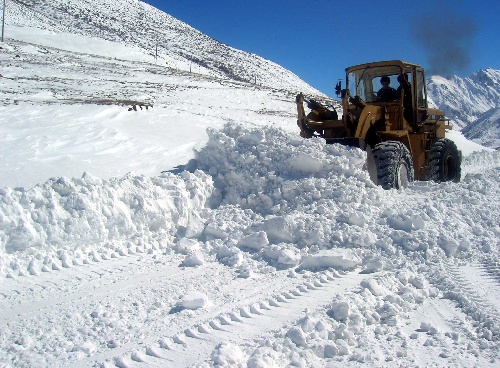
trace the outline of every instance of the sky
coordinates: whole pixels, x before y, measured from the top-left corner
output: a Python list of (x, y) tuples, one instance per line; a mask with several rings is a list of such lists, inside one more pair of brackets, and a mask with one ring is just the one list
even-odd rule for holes
[(215, 39), (232, 47), (256, 54), (279, 64), (293, 72), (310, 84), (330, 96), (334, 96), (334, 86), (337, 80), (343, 78), (345, 67), (372, 61), (398, 59), (423, 65), (428, 74), (437, 74), (447, 77), (453, 75), (466, 77), (481, 69), (488, 68), (500, 69), (500, 28), (497, 23), (500, 12), (500, 2), (493, 0), (466, 1), (460, 0), (437, 1), (433, 0), (407, 1), (386, 0), (378, 1), (358, 1), (354, 7), (352, 2), (325, 0), (298, 1), (294, 0), (279, 0), (271, 1), (257, 0), (241, 2), (230, 0), (185, 0), (181, 1), (145, 0), (147, 2)]

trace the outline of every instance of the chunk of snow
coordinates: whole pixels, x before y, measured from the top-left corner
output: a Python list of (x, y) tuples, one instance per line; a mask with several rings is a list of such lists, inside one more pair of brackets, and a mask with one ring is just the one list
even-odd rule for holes
[(323, 163), (317, 158), (303, 152), (299, 152), (289, 159), (288, 162), (289, 169), (294, 172), (301, 174), (310, 174), (320, 172), (323, 168)]
[(267, 234), (263, 231), (259, 231), (259, 232), (249, 235), (241, 239), (237, 244), (238, 247), (244, 249), (248, 249), (256, 251), (258, 251), (262, 249), (268, 245), (269, 243), (267, 236)]
[(180, 302), (181, 306), (187, 309), (193, 310), (197, 309), (202, 308), (207, 304), (209, 300), (206, 294), (200, 292), (194, 291), (185, 295)]
[(316, 254), (312, 255), (303, 256), (300, 263), (299, 268), (302, 269), (315, 270), (327, 268), (331, 268), (343, 270), (348, 270), (352, 269), (361, 264), (361, 260), (357, 257), (352, 254), (345, 253), (341, 255), (327, 251), (323, 251)]
[(283, 243), (293, 242), (293, 238), (292, 234), (293, 228), (285, 218), (281, 216), (277, 216), (265, 221), (261, 224), (256, 225), (256, 228), (260, 230), (265, 231), (269, 242), (277, 244), (278, 243)]
[(331, 307), (328, 312), (328, 315), (338, 321), (343, 321), (349, 316), (350, 308), (349, 303), (342, 301), (343, 302), (339, 302), (333, 303)]
[(189, 216), (188, 224), (186, 229), (185, 236), (187, 238), (197, 238), (203, 233), (205, 226), (205, 224), (198, 214), (194, 213), (190, 213)]
[(189, 267), (194, 267), (199, 266), (205, 263), (204, 254), (200, 251), (194, 251), (187, 255), (182, 263), (182, 266)]
[(292, 342), (298, 346), (305, 346), (306, 344), (306, 339), (307, 337), (303, 330), (299, 327), (295, 326), (290, 329), (286, 334), (286, 335)]
[(227, 367), (233, 366), (238, 366), (246, 360), (246, 356), (238, 345), (233, 344), (228, 342), (224, 342), (217, 345), (217, 346), (212, 353), (211, 356), (212, 361), (217, 365)]
[(183, 237), (184, 238), (181, 238), (177, 244), (177, 251), (184, 254), (188, 254), (194, 251), (196, 251), (200, 250), (200, 243), (196, 240)]
[(439, 241), (439, 246), (445, 251), (446, 255), (450, 257), (455, 255), (459, 246), (459, 245), (456, 241), (447, 239), (443, 239)]
[(384, 263), (382, 259), (380, 258), (376, 258), (369, 260), (365, 265), (365, 269), (361, 272), (366, 273), (372, 273), (380, 271), (384, 268)]

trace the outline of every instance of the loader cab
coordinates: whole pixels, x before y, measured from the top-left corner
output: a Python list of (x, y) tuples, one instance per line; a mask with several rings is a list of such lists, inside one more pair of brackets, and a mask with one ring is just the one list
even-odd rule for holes
[(355, 70), (349, 73), (348, 74), (348, 85), (351, 92), (355, 92), (354, 96), (358, 96), (367, 103), (386, 101), (396, 101), (401, 98), (395, 94), (386, 98), (381, 97), (380, 90), (392, 90), (396, 91), (399, 86), (397, 80), (398, 76), (403, 73), (402, 69), (397, 66), (385, 66), (383, 67), (377, 67)]
[[(346, 69), (346, 82), (347, 90), (345, 94), (348, 101), (356, 96), (368, 105), (380, 105), (384, 106), (395, 105), (402, 105), (405, 115), (405, 119), (409, 123), (416, 129), (424, 123), (427, 118), (427, 95), (424, 69), (417, 65), (396, 60), (394, 61), (385, 61), (354, 66)], [(401, 93), (401, 83), (397, 80), (400, 75), (405, 75), (409, 84), (411, 93)], [(383, 88), (388, 88), (397, 93), (384, 93)], [(353, 109), (352, 103), (346, 103), (344, 106), (348, 109)], [(382, 81), (386, 82), (389, 81), (389, 85), (382, 85)]]

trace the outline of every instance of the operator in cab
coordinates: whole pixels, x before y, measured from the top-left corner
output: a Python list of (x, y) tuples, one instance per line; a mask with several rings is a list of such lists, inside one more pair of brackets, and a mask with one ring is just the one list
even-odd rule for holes
[(400, 99), (397, 93), (397, 92), (394, 88), (390, 87), (390, 78), (387, 76), (383, 76), (380, 80), (382, 87), (377, 93), (377, 100), (384, 101), (392, 101)]

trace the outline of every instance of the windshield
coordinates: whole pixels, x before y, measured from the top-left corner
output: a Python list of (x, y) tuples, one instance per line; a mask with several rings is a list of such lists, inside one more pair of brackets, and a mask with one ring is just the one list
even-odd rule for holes
[[(348, 87), (352, 96), (357, 95), (366, 102), (385, 101), (395, 101), (400, 99), (401, 94), (398, 88), (399, 86), (398, 77), (403, 71), (397, 66), (382, 66), (380, 67), (371, 67), (354, 71), (348, 74)], [(407, 75), (411, 84), (411, 73)]]

